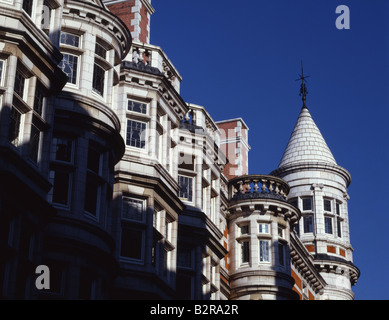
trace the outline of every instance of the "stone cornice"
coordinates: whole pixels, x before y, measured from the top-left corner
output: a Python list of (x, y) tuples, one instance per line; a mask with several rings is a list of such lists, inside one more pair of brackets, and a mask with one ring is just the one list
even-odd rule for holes
[(343, 177), (346, 182), (347, 188), (351, 182), (351, 174), (347, 170), (342, 167), (338, 165), (328, 163), (320, 162), (301, 162), (299, 163), (294, 163), (283, 166), (276, 169), (269, 174), (274, 175), (279, 177), (283, 177), (288, 174), (296, 172), (308, 171), (317, 170), (326, 171), (330, 172), (335, 173)]
[(311, 287), (317, 292), (322, 293), (324, 288), (327, 284), (318, 271), (315, 266), (314, 261), (312, 257), (301, 242), (295, 235), (294, 233), (291, 233), (290, 240), (290, 248), (291, 262), (295, 267), (305, 278), (310, 284)]

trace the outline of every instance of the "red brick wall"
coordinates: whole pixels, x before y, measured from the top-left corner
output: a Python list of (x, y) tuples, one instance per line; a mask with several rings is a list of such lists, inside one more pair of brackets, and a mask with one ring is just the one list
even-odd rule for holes
[(327, 246), (327, 252), (332, 253), (336, 253), (336, 247), (331, 246)]
[(295, 281), (295, 285), (294, 285), (292, 290), (296, 292), (299, 296), (299, 300), (302, 300), (302, 296), (300, 292), (301, 292), (302, 286), (301, 280), (299, 276), (295, 273), (293, 269), (291, 271), (291, 275), (292, 277)]
[[(131, 33), (133, 33), (135, 29), (131, 22), (135, 17), (135, 13), (131, 13), (131, 9), (135, 4), (135, 0), (130, 0), (107, 6), (109, 10), (124, 22)], [(148, 13), (146, 7), (142, 6), (140, 12), (141, 20), (139, 24), (140, 30), (139, 41), (143, 42), (148, 43), (147, 39), (149, 35), (148, 27), (149, 21), (147, 14)]]
[(314, 252), (314, 245), (307, 245), (305, 246), (308, 252)]
[(147, 10), (143, 5), (140, 11), (141, 17), (140, 26), (141, 32), (139, 38), (140, 41), (145, 43), (149, 42), (147, 40), (149, 33), (147, 29), (149, 22), (149, 20), (147, 16)]
[(132, 32), (134, 31), (134, 26), (131, 26), (131, 20), (133, 20), (136, 14), (132, 13), (131, 14), (131, 9), (135, 4), (135, 0), (131, 0), (123, 2), (122, 2), (115, 4), (114, 4), (107, 6), (109, 10), (124, 22), (129, 30)]

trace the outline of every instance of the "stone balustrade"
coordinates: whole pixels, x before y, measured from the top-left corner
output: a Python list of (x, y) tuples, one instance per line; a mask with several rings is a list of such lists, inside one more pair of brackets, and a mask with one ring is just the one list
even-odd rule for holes
[(128, 60), (136, 67), (141, 68), (142, 71), (149, 71), (153, 73), (157, 70), (160, 73), (164, 75), (176, 90), (178, 93), (180, 90), (180, 83), (182, 78), (169, 59), (160, 47), (148, 44), (142, 43), (133, 42), (129, 55)]
[(267, 175), (245, 175), (233, 179), (229, 181), (229, 200), (235, 200), (258, 199), (265, 198), (286, 201), (286, 197), (289, 192), (289, 186), (286, 181), (276, 177)]

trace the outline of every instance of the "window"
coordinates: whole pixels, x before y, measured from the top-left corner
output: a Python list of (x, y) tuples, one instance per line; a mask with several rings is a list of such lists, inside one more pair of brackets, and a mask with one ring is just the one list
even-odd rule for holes
[(278, 236), (280, 237), (284, 237), (284, 228), (280, 227), (279, 225), (278, 228)]
[(268, 240), (259, 240), (259, 261), (262, 262), (270, 262), (270, 251), (269, 253), (270, 245), (270, 241)]
[(303, 217), (304, 229), (304, 233), (312, 233), (313, 231), (313, 215), (307, 215)]
[(0, 60), (0, 85), (3, 85), (4, 79), (3, 73), (4, 67), (5, 62), (2, 60)]
[(63, 59), (59, 65), (59, 66), (62, 70), (68, 77), (68, 83), (75, 84), (77, 84), (77, 80), (78, 60), (78, 56), (70, 54), (64, 53), (63, 55)]
[(337, 235), (340, 239), (342, 236), (341, 226), (342, 224), (340, 218), (337, 218)]
[(293, 205), (294, 207), (298, 208), (298, 199), (296, 198), (289, 200), (289, 203)]
[(29, 155), (32, 160), (36, 163), (38, 163), (39, 148), (40, 138), (40, 131), (35, 125), (31, 125), (31, 131), (29, 145)]
[(49, 36), (51, 23), (52, 14), (52, 10), (54, 10), (54, 8), (50, 2), (51, 1), (45, 0), (44, 0), (42, 12), (42, 22), (41, 27), (44, 32)]
[(143, 231), (135, 229), (123, 228), (121, 236), (121, 249), (120, 253), (121, 257), (138, 260), (141, 260), (143, 257)]
[(282, 242), (278, 242), (278, 257), (279, 263), (281, 266), (285, 266), (285, 246)]
[(267, 223), (259, 223), (259, 233), (265, 234), (269, 234), (270, 233), (269, 230), (269, 224)]
[(249, 233), (249, 225), (244, 225), (240, 227), (241, 233), (241, 235), (248, 235)]
[(64, 206), (69, 206), (71, 197), (71, 193), (70, 192), (71, 188), (72, 174), (73, 167), (71, 166), (73, 162), (73, 140), (66, 138), (57, 137), (52, 140), (55, 142), (55, 146), (54, 150), (55, 152), (53, 160), (58, 161), (56, 164), (56, 168), (54, 172), (53, 187), (52, 202)]
[(330, 234), (334, 233), (333, 232), (332, 227), (332, 218), (330, 217), (326, 217), (324, 218), (325, 222), (325, 233)]
[(183, 268), (192, 269), (194, 268), (193, 259), (193, 251), (191, 248), (187, 247), (180, 247), (178, 248), (177, 259), (177, 266)]
[(138, 221), (143, 221), (144, 219), (144, 209), (145, 201), (128, 197), (123, 197), (122, 216), (123, 219)]
[(93, 82), (92, 85), (94, 91), (102, 96), (104, 95), (104, 91), (105, 75), (105, 71), (102, 67), (95, 63), (94, 66)]
[(24, 97), (25, 80), (26, 80), (19, 70), (17, 70), (15, 76), (14, 91), (19, 97), (23, 99)]
[(331, 208), (331, 200), (328, 199), (324, 199), (323, 203), (324, 205), (324, 211), (330, 212), (332, 211)]
[(250, 261), (250, 242), (248, 241), (242, 241), (241, 244), (241, 262), (244, 263), (249, 263)]
[(132, 100), (128, 100), (128, 110), (131, 111), (144, 114), (147, 114), (147, 104), (138, 102)]
[(294, 227), (294, 229), (298, 237), (300, 237), (300, 226), (298, 221)]
[(99, 194), (100, 187), (96, 180), (94, 176), (88, 172), (87, 175), (85, 191), (84, 208), (84, 210), (93, 215), (97, 217), (98, 212), (98, 208)]
[(190, 177), (179, 175), (178, 178), (178, 183), (180, 188), (179, 192), (179, 196), (180, 198), (185, 200), (192, 201), (193, 199), (193, 179), (194, 178)]
[(87, 169), (94, 173), (98, 175), (100, 174), (100, 169), (101, 155), (95, 148), (91, 148), (91, 146), (88, 150)]
[(67, 162), (72, 162), (73, 160), (73, 142), (71, 139), (61, 138), (57, 138), (56, 149), (56, 153), (55, 160), (57, 160)]
[(69, 203), (69, 196), (70, 178), (70, 174), (65, 172), (57, 171), (56, 170), (54, 177), (52, 202), (62, 205), (68, 205)]
[(146, 123), (131, 120), (127, 120), (127, 130), (126, 143), (128, 146), (145, 149)]
[(25, 12), (30, 16), (32, 15), (32, 12), (33, 0), (23, 0), (23, 5), (22, 7)]
[(100, 44), (101, 43), (96, 42), (95, 49), (95, 54), (104, 59), (106, 59), (107, 53), (107, 49), (103, 48), (105, 47)]
[(310, 198), (303, 198), (302, 201), (303, 207), (303, 211), (312, 211), (312, 197), (308, 197)]
[(21, 114), (16, 108), (12, 107), (11, 110), (10, 118), (10, 122), (8, 136), (9, 141), (16, 147), (20, 146), (19, 145), (20, 128), (21, 124)]
[(44, 101), (44, 95), (43, 86), (38, 80), (36, 87), (35, 95), (34, 100), (34, 104), (33, 108), (35, 112), (41, 116), (42, 116)]
[(60, 37), (60, 44), (68, 45), (71, 46), (79, 48), (80, 46), (80, 36), (73, 34), (65, 32), (61, 32)]
[(96, 217), (98, 216), (99, 205), (100, 197), (100, 191), (101, 185), (98, 176), (100, 175), (101, 163), (101, 154), (93, 147), (89, 146), (88, 150), (87, 169), (86, 185), (85, 189), (84, 210)]
[(342, 205), (338, 202), (336, 202), (336, 213), (339, 217), (341, 213), (340, 210), (340, 205)]

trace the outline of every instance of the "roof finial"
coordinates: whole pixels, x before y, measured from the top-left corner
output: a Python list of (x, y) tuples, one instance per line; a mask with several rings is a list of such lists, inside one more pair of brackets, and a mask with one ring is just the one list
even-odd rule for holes
[(302, 96), (303, 106), (303, 107), (307, 108), (306, 105), (306, 96), (308, 93), (307, 89), (306, 88), (306, 78), (311, 77), (309, 76), (304, 76), (303, 69), (303, 63), (301, 60), (301, 75), (298, 76), (301, 78), (297, 79), (296, 80), (296, 81), (300, 81), (301, 79), (301, 83), (300, 94), (298, 95)]

